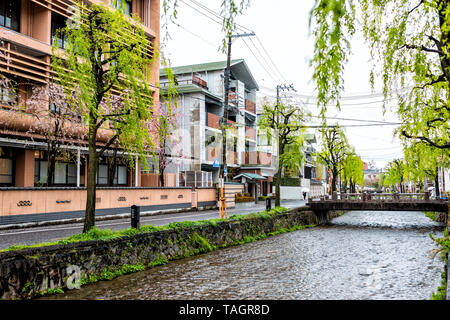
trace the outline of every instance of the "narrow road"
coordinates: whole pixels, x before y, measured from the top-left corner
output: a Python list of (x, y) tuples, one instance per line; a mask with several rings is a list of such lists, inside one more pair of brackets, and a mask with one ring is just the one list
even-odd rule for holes
[[(31, 245), (38, 243), (56, 241), (82, 232), (83, 227), (83, 223), (68, 224), (21, 229), (5, 230), (0, 232), (0, 249), (4, 249), (17, 244)], [(189, 221), (204, 220), (218, 218), (218, 210), (207, 210), (203, 211), (195, 211), (175, 213), (141, 217), (141, 225), (152, 225), (159, 226), (168, 224), (172, 222), (181, 221)], [(129, 228), (130, 226), (130, 218), (107, 221), (97, 221), (96, 226), (101, 229), (119, 230)], [(265, 210), (265, 202), (261, 201), (257, 204), (246, 207), (239, 207), (226, 210), (229, 216), (236, 214), (248, 214)], [(299, 207), (305, 205), (306, 201), (302, 200), (294, 200), (290, 201), (282, 201), (281, 205), (287, 208)]]

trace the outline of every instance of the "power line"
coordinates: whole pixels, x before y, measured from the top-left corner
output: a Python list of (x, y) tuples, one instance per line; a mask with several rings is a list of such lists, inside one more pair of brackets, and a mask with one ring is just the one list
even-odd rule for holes
[[(325, 115), (325, 119), (341, 120), (350, 121), (369, 122), (373, 123), (390, 124), (400, 124), (402, 123), (394, 122), (383, 121), (373, 120), (355, 119), (348, 118), (330, 117), (326, 117)], [(320, 116), (313, 116), (311, 117), (318, 118), (323, 118)]]
[[(352, 94), (345, 96), (340, 97), (340, 101), (350, 100), (369, 99), (385, 96), (383, 92), (376, 92), (374, 93), (367, 94), (363, 93), (358, 93)], [(302, 93), (292, 94), (295, 96), (299, 98), (301, 98), (317, 100), (317, 94), (313, 92), (314, 93)], [(400, 93), (402, 92), (413, 88), (413, 86), (409, 86), (398, 90), (395, 90), (394, 93)], [(273, 88), (269, 87), (261, 86), (261, 88), (266, 89), (273, 92), (274, 90)], [(384, 101), (388, 101), (393, 99), (397, 99), (397, 97), (393, 97), (391, 98), (381, 100)]]
[[(268, 68), (272, 70), (273, 74), (270, 73), (269, 73), (265, 67), (263, 67), (270, 77), (274, 80), (273, 73), (279, 80), (274, 82), (287, 82), (284, 77), (263, 45), (260, 39), (256, 36), (257, 39), (271, 64), (267, 62), (263, 55), (260, 51), (255, 43), (250, 39), (251, 42), (255, 49), (260, 55), (265, 62)], [(205, 14), (194, 8), (183, 0), (179, 0), (193, 9), (217, 23), (223, 25), (223, 23), (216, 20), (216, 19), (220, 19), (223, 21), (224, 17), (220, 14), (214, 11), (202, 4), (197, 1), (193, 0), (188, 0), (188, 1), (201, 8), (207, 12), (215, 17), (215, 19), (210, 16)], [(246, 32), (250, 32), (254, 33), (252, 30), (246, 27), (236, 23), (235, 24), (239, 30), (240, 29)], [(258, 63), (262, 65), (247, 43), (245, 43), (246, 45), (252, 53), (256, 60), (257, 58)], [(271, 63), (273, 66), (272, 68)], [(285, 81), (278, 81), (283, 80)]]
[(251, 38), (249, 38), (250, 41), (256, 49), (256, 50), (262, 58), (266, 64), (271, 70), (274, 75), (278, 78), (278, 83), (287, 83), (287, 82), (284, 78), (279, 76), (275, 70), (274, 72), (274, 70), (267, 61), (264, 57), (264, 56), (257, 47)]
[(258, 36), (256, 36), (256, 38), (259, 43), (270, 60), (280, 76), (281, 76), (282, 80), (285, 80), (282, 82), (288, 83), (288, 82), (284, 77), (282, 73), (280, 72), (278, 68), (265, 48), (262, 43)]
[(271, 77), (274, 82), (277, 83), (278, 81), (274, 78), (273, 74), (269, 72), (266, 68), (256, 56), (252, 49), (250, 47), (245, 40), (246, 39), (242, 39), (244, 43), (247, 47), (251, 53), (255, 58), (256, 60), (269, 76), (270, 77)]
[(220, 25), (223, 26), (223, 23), (221, 22), (219, 22), (210, 16), (209, 16), (206, 14), (200, 11), (194, 7), (183, 0), (179, 0), (183, 3), (192, 9), (201, 14), (207, 18)]
[(199, 35), (185, 28), (179, 24), (175, 22), (173, 22), (175, 25), (187, 32), (195, 36), (203, 41), (208, 44), (216, 48), (218, 47), (218, 46), (210, 42)]

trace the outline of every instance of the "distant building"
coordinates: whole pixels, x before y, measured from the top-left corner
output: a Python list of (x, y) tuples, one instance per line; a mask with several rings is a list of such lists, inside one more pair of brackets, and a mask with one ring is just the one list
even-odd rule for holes
[(377, 169), (364, 169), (364, 181), (366, 186), (377, 186), (377, 188), (380, 181), (381, 174), (381, 170)]

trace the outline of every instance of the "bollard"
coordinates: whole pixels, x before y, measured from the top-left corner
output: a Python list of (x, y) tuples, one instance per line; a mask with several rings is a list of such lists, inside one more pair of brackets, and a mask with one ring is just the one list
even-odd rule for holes
[(271, 204), (271, 195), (268, 195), (266, 198), (266, 210), (271, 210), (272, 205)]
[(137, 229), (141, 228), (140, 227), (140, 206), (134, 205), (132, 205), (131, 208), (131, 227)]

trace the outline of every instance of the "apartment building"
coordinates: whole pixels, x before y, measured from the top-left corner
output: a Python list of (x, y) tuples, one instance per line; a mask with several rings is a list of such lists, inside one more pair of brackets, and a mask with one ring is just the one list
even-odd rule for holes
[[(57, 30), (64, 26), (73, 13), (74, 0), (0, 0), (0, 73), (14, 79), (18, 85), (7, 89), (0, 87), (0, 187), (32, 187), (44, 185), (47, 177), (46, 142), (44, 136), (37, 134), (27, 134), (28, 129), (35, 119), (12, 120), (14, 116), (10, 106), (22, 103), (29, 97), (33, 87), (46, 85), (51, 77), (51, 50)], [(85, 186), (87, 177), (87, 141), (80, 139), (65, 148), (70, 157), (57, 159), (55, 176), (50, 186)], [(125, 13), (129, 15), (133, 13), (141, 18), (145, 32), (156, 49), (159, 43), (160, 15), (160, 0), (133, 0), (125, 3)], [(97, 173), (97, 182), (99, 186), (141, 186), (141, 170), (132, 170), (125, 164), (118, 163), (114, 171), (109, 170), (107, 156), (101, 159)], [(159, 79), (159, 60), (151, 66), (151, 84), (156, 85)], [(101, 3), (113, 6), (113, 0), (89, 0), (84, 3)], [(159, 98), (159, 92), (156, 88), (152, 94), (156, 102)], [(59, 39), (59, 48), (64, 49), (65, 38)], [(123, 0), (119, 0), (114, 4), (121, 5)], [(99, 137), (99, 143), (105, 142)]]
[[(256, 93), (259, 88), (248, 67), (243, 59), (231, 60), (230, 69), (231, 73), (230, 88), (228, 93), (229, 103), (228, 109), (224, 111), (224, 77), (226, 66), (226, 61), (174, 67), (172, 69), (177, 84), (179, 113), (183, 115), (180, 124), (180, 133), (183, 137), (182, 147), (183, 151), (183, 163), (176, 168), (171, 168), (185, 174), (181, 175), (186, 180), (192, 181), (190, 177), (195, 177), (196, 181), (206, 181), (206, 183), (219, 183), (219, 167), (222, 163), (222, 133), (220, 122), (223, 114), (229, 126), (227, 133), (226, 165), (228, 172), (228, 181), (242, 182), (246, 183), (246, 190), (252, 193), (255, 189), (255, 184), (260, 185), (260, 192), (267, 194), (274, 170), (264, 171), (271, 168), (273, 162), (272, 153), (259, 148), (257, 134)], [(160, 80), (162, 90), (168, 86), (168, 78), (166, 70), (162, 68)], [(248, 172), (254, 179), (241, 180), (240, 175)], [(179, 185), (184, 185), (182, 180)]]

